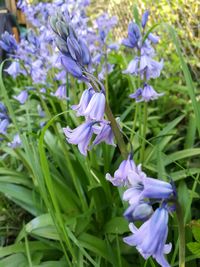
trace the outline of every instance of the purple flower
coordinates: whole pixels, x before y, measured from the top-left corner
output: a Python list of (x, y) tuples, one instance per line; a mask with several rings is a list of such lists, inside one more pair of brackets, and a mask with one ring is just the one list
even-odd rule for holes
[(135, 221), (139, 220), (141, 221), (145, 221), (150, 217), (153, 212), (152, 206), (150, 204), (143, 201), (142, 201), (135, 205), (136, 204), (134, 204), (128, 207), (129, 208), (125, 211), (124, 216), (127, 220), (131, 222), (131, 221)]
[(60, 57), (61, 61), (61, 62), (64, 67), (67, 71), (68, 72), (74, 76), (75, 77), (80, 79), (84, 77), (83, 76), (81, 68), (76, 62), (75, 60), (74, 60), (69, 56), (64, 55)]
[(17, 43), (14, 37), (6, 31), (7, 32), (4, 32), (1, 36), (2, 39), (0, 41), (0, 47), (4, 50), (10, 53), (12, 53), (16, 51), (18, 47)]
[(114, 142), (114, 135), (111, 127), (109, 122), (103, 122), (99, 125), (101, 126), (93, 126), (94, 131), (97, 135), (94, 141), (93, 140), (93, 145), (96, 145), (104, 141), (106, 143), (110, 145), (116, 146)]
[(146, 75), (146, 80), (149, 80), (151, 78), (156, 78), (160, 76), (160, 73), (163, 67), (163, 60), (162, 60), (159, 62), (158, 62), (154, 60), (150, 57), (146, 55), (142, 55), (140, 61), (140, 68), (139, 70), (142, 77)]
[(139, 229), (132, 223), (129, 224), (129, 227), (133, 235), (123, 238), (124, 242), (131, 246), (135, 246), (136, 248), (145, 259), (147, 259), (151, 256), (163, 267), (171, 267), (167, 261), (164, 256), (164, 254), (168, 254), (171, 250), (171, 244), (165, 244), (167, 239), (168, 231), (168, 211), (164, 208), (161, 207), (156, 210), (149, 220), (144, 223)]
[(152, 43), (157, 44), (159, 42), (160, 38), (157, 36), (151, 33), (148, 35), (148, 38)]
[(14, 100), (15, 99), (21, 103), (19, 104), (23, 104), (27, 101), (28, 97), (28, 94), (26, 90), (25, 90), (21, 91), (21, 92), (18, 96), (14, 96)]
[(139, 165), (135, 170), (129, 171), (128, 175), (128, 179), (129, 189), (126, 190), (123, 195), (123, 200), (128, 201), (131, 205), (135, 205), (145, 198), (160, 199), (166, 199), (170, 198), (173, 194), (174, 192), (173, 188), (171, 184), (157, 179), (147, 177), (145, 173), (141, 170), (141, 165)]
[(8, 119), (4, 119), (0, 121), (0, 134), (1, 134), (5, 135), (9, 124), (9, 120)]
[(147, 12), (146, 10), (142, 16), (141, 24), (144, 29), (148, 20), (149, 12), (147, 9)]
[(21, 140), (19, 134), (16, 134), (13, 139), (11, 143), (10, 141), (8, 144), (8, 146), (12, 148), (16, 148), (21, 146)]
[(76, 115), (79, 116), (84, 116), (84, 113), (94, 93), (94, 91), (92, 87), (91, 87), (87, 89), (83, 92), (83, 93), (81, 97), (80, 101), (78, 105), (73, 105), (71, 108), (74, 110), (76, 110)]
[(67, 85), (63, 84), (59, 86), (54, 95), (55, 96), (59, 99), (67, 99), (66, 92), (66, 86)]
[(113, 178), (108, 172), (106, 175), (106, 179), (111, 182), (114, 186), (124, 186), (128, 184), (128, 175), (130, 171), (135, 171), (136, 167), (136, 166), (132, 158), (132, 155), (129, 155), (127, 160), (122, 161), (119, 167), (115, 172)]
[(103, 119), (105, 110), (105, 106), (106, 102), (105, 96), (103, 92), (95, 92), (92, 97), (84, 113), (84, 117), (85, 115), (88, 119), (95, 120), (99, 121)]
[(73, 130), (68, 127), (67, 128), (63, 128), (64, 133), (66, 137), (66, 139), (69, 143), (78, 145), (78, 146), (80, 153), (86, 156), (87, 154), (88, 146), (92, 137), (93, 133), (93, 129), (92, 127), (94, 123), (95, 122), (87, 121), (76, 128), (74, 129)]
[(135, 99), (137, 103), (138, 102), (142, 102), (143, 101), (148, 102), (152, 100), (154, 100), (163, 95), (165, 94), (163, 93), (157, 93), (153, 88), (153, 87), (145, 83), (143, 90), (142, 88), (138, 88), (135, 93), (131, 94), (130, 96), (129, 94), (129, 97)]
[(153, 87), (147, 84), (145, 84), (142, 92), (142, 100), (146, 102), (149, 102), (150, 100), (154, 100), (163, 95), (165, 93), (157, 93), (153, 88)]
[(131, 22), (128, 27), (128, 38), (123, 40), (122, 43), (124, 45), (128, 47), (133, 48), (137, 46), (140, 40), (141, 36), (140, 30), (138, 25), (135, 23)]
[(126, 74), (130, 74), (137, 75), (138, 73), (139, 68), (139, 64), (140, 58), (139, 57), (136, 57), (132, 60), (131, 60), (126, 70), (122, 72)]
[(6, 69), (5, 70), (8, 74), (15, 78), (21, 73), (26, 74), (24, 73), (26, 72), (21, 70), (19, 62), (13, 61), (15, 62), (11, 62), (13, 63)]

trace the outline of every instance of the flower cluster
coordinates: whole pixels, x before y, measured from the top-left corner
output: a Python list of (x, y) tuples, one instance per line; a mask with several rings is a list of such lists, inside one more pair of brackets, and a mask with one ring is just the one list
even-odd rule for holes
[[(73, 130), (68, 127), (63, 129), (66, 138), (69, 143), (78, 145), (79, 150), (83, 155), (87, 155), (87, 151), (97, 144), (103, 141), (110, 145), (114, 145), (114, 136), (111, 129), (110, 122), (105, 120), (104, 117), (106, 103), (105, 90), (101, 83), (101, 89), (99, 90), (91, 85), (90, 81), (94, 81), (95, 77), (88, 71), (88, 66), (91, 62), (90, 52), (87, 45), (82, 38), (77, 36), (72, 24), (69, 13), (65, 11), (64, 13), (57, 14), (57, 16), (53, 16), (50, 20), (51, 26), (56, 36), (55, 39), (56, 44), (60, 52), (60, 60), (66, 71), (75, 77), (83, 81), (86, 81), (89, 86), (82, 94), (79, 104), (75, 105), (72, 105), (72, 109), (75, 111), (77, 116), (85, 116), (85, 122)], [(96, 137), (93, 141), (90, 147), (89, 146), (94, 133)]]
[(159, 37), (151, 33), (147, 34), (145, 32), (146, 25), (148, 20), (149, 12), (150, 11), (146, 11), (142, 16), (141, 25), (131, 22), (128, 27), (128, 38), (124, 39), (121, 43), (125, 46), (136, 50), (137, 55), (129, 64), (127, 68), (124, 72), (130, 74), (140, 77), (144, 82), (143, 87), (136, 90), (137, 91), (129, 96), (139, 102), (143, 101), (148, 102), (151, 100), (157, 99), (158, 97), (164, 95), (156, 92), (152, 86), (147, 83), (152, 77), (154, 79), (160, 76), (160, 73), (163, 67), (163, 59), (159, 63), (154, 59), (155, 55), (155, 51), (152, 44), (157, 44), (159, 40)]
[[(168, 202), (173, 201), (176, 195), (175, 190), (171, 184), (160, 180), (148, 177), (141, 169), (141, 165), (137, 166), (134, 162), (131, 155), (129, 155), (128, 159), (123, 161), (115, 172), (113, 178), (109, 173), (105, 177), (115, 186), (125, 186), (129, 188), (123, 193), (123, 200), (128, 202), (130, 206), (127, 209), (124, 214), (125, 218), (130, 222), (129, 228), (134, 235), (124, 238), (124, 241), (131, 246), (135, 246), (145, 259), (151, 256), (154, 257), (159, 264), (164, 267), (168, 267), (169, 265), (163, 255), (169, 253), (171, 249), (171, 245), (166, 245), (167, 234), (168, 230), (168, 213), (171, 208), (168, 204)], [(145, 223), (138, 229), (136, 227), (133, 223), (135, 221), (141, 221)], [(159, 202), (161, 206), (154, 211), (152, 205)]]

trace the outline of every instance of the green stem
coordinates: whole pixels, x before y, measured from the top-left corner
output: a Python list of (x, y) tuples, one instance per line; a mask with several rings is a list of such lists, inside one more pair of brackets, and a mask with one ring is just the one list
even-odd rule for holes
[(144, 116), (143, 127), (142, 140), (141, 151), (140, 158), (140, 162), (143, 163), (144, 161), (145, 144), (146, 140), (147, 123), (148, 112), (147, 111), (147, 102), (145, 102), (144, 105)]
[(179, 267), (185, 267), (185, 233), (184, 218), (182, 208), (179, 202), (177, 200), (176, 205), (176, 212), (178, 224), (179, 236)]
[(108, 119), (111, 123), (111, 126), (115, 137), (117, 142), (117, 144), (124, 159), (127, 159), (129, 153), (128, 152), (126, 145), (124, 141), (123, 136), (118, 126), (114, 116), (112, 112), (108, 103), (106, 101), (106, 105), (105, 112)]

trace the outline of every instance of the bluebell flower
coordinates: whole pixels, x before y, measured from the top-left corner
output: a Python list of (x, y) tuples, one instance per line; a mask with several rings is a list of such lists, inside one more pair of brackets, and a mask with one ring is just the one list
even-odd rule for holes
[(91, 87), (87, 89), (82, 93), (82, 95), (80, 101), (78, 105), (72, 105), (72, 107), (71, 108), (76, 111), (76, 115), (79, 116), (84, 116), (84, 113), (94, 93), (95, 92), (93, 88)]
[(154, 34), (150, 33), (148, 36), (148, 38), (152, 43), (157, 44), (158, 43), (160, 39), (159, 36), (158, 36)]
[(66, 137), (66, 139), (70, 144), (74, 144), (78, 145), (78, 146), (80, 153), (84, 155), (85, 157), (87, 154), (88, 146), (92, 137), (93, 133), (93, 128), (94, 122), (88, 121), (85, 122), (73, 130), (68, 127), (67, 128), (63, 128), (64, 133)]
[(106, 121), (102, 121), (99, 126), (94, 125), (93, 128), (96, 135), (97, 133), (97, 135), (93, 142), (93, 145), (96, 145), (104, 141), (106, 144), (116, 146), (114, 142), (114, 136), (110, 123)]
[(146, 221), (150, 217), (153, 212), (152, 206), (149, 203), (142, 201), (136, 204), (130, 205), (124, 213), (124, 217), (129, 221), (131, 222), (139, 220), (142, 221)]
[(123, 200), (128, 201), (131, 205), (135, 204), (135, 205), (145, 198), (160, 199), (167, 199), (173, 196), (174, 191), (172, 185), (169, 183), (156, 179), (148, 177), (146, 175), (142, 170), (140, 164), (135, 170), (129, 171), (127, 177), (129, 188), (124, 192), (123, 196)]
[(171, 244), (166, 244), (167, 237), (168, 233), (168, 216), (169, 218), (168, 211), (163, 207), (159, 207), (153, 214), (149, 220), (143, 223), (139, 229), (132, 223), (129, 224), (129, 227), (133, 235), (123, 238), (124, 242), (131, 246), (135, 246), (141, 255), (147, 260), (151, 255), (162, 267), (171, 267), (165, 258), (164, 254), (168, 254), (171, 250)]
[(15, 61), (11, 63), (11, 64), (8, 68), (3, 71), (5, 71), (14, 78), (16, 78), (21, 72), (21, 74), (25, 74), (25, 71), (22, 70), (20, 66), (19, 62)]
[(28, 98), (28, 94), (27, 90), (23, 90), (23, 92), (22, 90), (18, 96), (14, 96), (14, 100), (15, 98), (18, 102), (19, 101), (20, 104), (24, 104), (27, 100)]
[(2, 49), (10, 53), (14, 53), (17, 50), (18, 46), (16, 41), (14, 37), (6, 31), (7, 32), (4, 32), (1, 36), (0, 45)]
[(0, 121), (0, 134), (6, 135), (4, 134), (6, 134), (9, 123), (9, 120), (8, 119), (4, 119)]
[(150, 57), (146, 55), (142, 55), (140, 61), (140, 67), (139, 69), (141, 77), (144, 78), (145, 76), (146, 80), (149, 80), (150, 78), (154, 78), (154, 79), (160, 76), (160, 73), (163, 67), (163, 60), (162, 60), (159, 62), (158, 62), (154, 60)]
[(133, 98), (137, 101), (135, 102), (143, 102), (141, 101), (149, 102), (149, 101), (157, 99), (159, 97), (164, 95), (164, 93), (157, 93), (152, 86), (151, 86), (146, 83), (145, 83), (143, 88), (138, 88), (135, 93), (134, 93), (128, 96), (131, 98)]
[(8, 143), (8, 146), (12, 148), (16, 148), (20, 147), (22, 143), (20, 138), (19, 134), (16, 134), (11, 142)]
[(105, 108), (106, 101), (105, 96), (103, 92), (95, 92), (92, 96), (92, 97), (84, 113), (84, 117), (85, 116), (89, 119), (98, 121), (102, 120), (104, 116)]
[(147, 12), (146, 10), (142, 16), (141, 24), (144, 29), (148, 20), (149, 12), (147, 9)]
[(139, 27), (136, 23), (131, 22), (128, 27), (128, 38), (127, 38), (122, 41), (122, 44), (130, 48), (134, 48), (137, 47), (141, 39), (141, 33)]
[(45, 117), (45, 113), (41, 106), (41, 105), (38, 104), (37, 106), (37, 110), (39, 115), (41, 118)]
[(54, 94), (54, 96), (55, 96), (59, 99), (67, 99), (66, 92), (66, 84), (61, 84), (58, 88)]
[(126, 70), (122, 72), (125, 74), (127, 74), (138, 75), (139, 69), (139, 67), (140, 57), (136, 57), (132, 60), (131, 60)]
[(121, 163), (119, 167), (115, 172), (113, 178), (108, 172), (106, 175), (106, 179), (111, 182), (114, 186), (124, 186), (128, 184), (129, 183), (128, 179), (128, 175), (130, 171), (135, 171), (136, 167), (135, 163), (132, 158), (132, 155), (129, 155), (127, 160), (123, 160)]

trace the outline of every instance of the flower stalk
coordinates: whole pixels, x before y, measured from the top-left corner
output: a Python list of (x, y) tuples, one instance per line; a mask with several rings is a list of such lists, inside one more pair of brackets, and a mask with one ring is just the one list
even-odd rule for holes
[(185, 233), (184, 218), (182, 208), (179, 202), (177, 200), (176, 205), (176, 212), (178, 224), (179, 238), (179, 267), (185, 267)]

